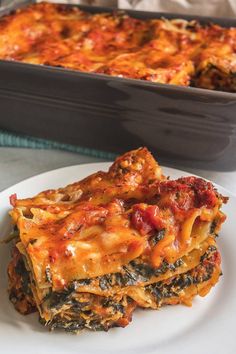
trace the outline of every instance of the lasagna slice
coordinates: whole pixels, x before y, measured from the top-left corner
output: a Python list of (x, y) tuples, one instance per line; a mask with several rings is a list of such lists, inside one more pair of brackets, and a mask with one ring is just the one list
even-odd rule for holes
[(77, 332), (85, 328), (96, 330), (106, 330), (115, 326), (125, 327), (131, 320), (133, 311), (138, 307), (157, 309), (166, 304), (175, 304), (182, 303), (190, 305), (194, 296), (198, 294), (204, 296), (216, 283), (221, 273), (220, 264), (220, 255), (215, 241), (225, 217), (220, 208), (228, 199), (219, 194), (210, 183), (196, 177), (184, 177), (177, 180), (171, 180), (163, 176), (161, 169), (147, 149), (142, 148), (125, 154), (117, 159), (107, 172), (98, 172), (81, 181), (60, 189), (43, 192), (33, 198), (21, 200), (14, 195), (10, 199), (13, 206), (11, 213), (15, 229), (12, 259), (8, 267), (10, 299), (18, 311), (25, 314), (35, 311), (39, 312), (40, 322), (52, 329), (59, 328), (69, 331)]

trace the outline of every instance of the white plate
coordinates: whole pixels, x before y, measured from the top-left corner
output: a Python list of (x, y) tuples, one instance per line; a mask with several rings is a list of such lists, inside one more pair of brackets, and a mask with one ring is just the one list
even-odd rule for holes
[[(120, 328), (115, 328), (106, 333), (84, 331), (79, 335), (68, 334), (58, 331), (50, 332), (38, 323), (37, 315), (22, 316), (16, 312), (8, 299), (6, 290), (7, 286), (6, 268), (10, 257), (10, 245), (0, 245), (0, 352), (5, 354), (67, 354), (71, 353), (92, 354), (128, 353), (189, 354), (227, 354), (236, 353), (236, 298), (236, 249), (235, 235), (236, 229), (236, 200), (235, 196), (230, 196), (230, 202), (223, 208), (228, 217), (222, 229), (218, 243), (222, 254), (223, 262), (223, 276), (215, 288), (204, 298), (197, 297), (194, 301), (192, 309), (181, 305), (165, 307), (159, 311), (149, 310), (140, 310), (135, 312), (132, 323), (124, 329)], [(9, 209), (9, 196), (15, 192), (19, 198), (32, 196), (45, 189), (61, 187), (80, 179), (99, 170), (107, 170), (109, 163), (92, 164), (73, 166), (52, 171), (27, 179), (0, 193), (0, 226), (1, 238), (8, 234), (10, 227), (10, 219), (7, 214)], [(164, 168), (164, 173), (174, 179), (188, 174), (182, 171), (168, 168)], [(227, 191), (218, 186), (219, 191), (225, 195), (230, 195)]]

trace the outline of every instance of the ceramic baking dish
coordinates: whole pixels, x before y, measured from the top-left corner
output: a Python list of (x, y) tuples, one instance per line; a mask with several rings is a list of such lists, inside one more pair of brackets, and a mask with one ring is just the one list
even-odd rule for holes
[[(160, 84), (145, 81), (115, 77), (105, 75), (85, 73), (61, 68), (27, 64), (0, 60), (0, 128), (20, 133), (100, 150), (118, 153), (140, 146), (147, 146), (163, 161), (185, 165), (195, 162), (196, 166), (226, 170), (236, 170), (236, 94), (189, 87)], [(133, 11), (127, 11), (131, 16), (141, 18), (159, 18), (163, 16), (170, 18), (196, 19), (197, 16), (191, 16)], [(236, 26), (236, 20), (197, 17), (201, 23), (212, 22), (225, 26)], [(84, 10), (92, 12), (109, 12), (113, 9), (79, 6)]]

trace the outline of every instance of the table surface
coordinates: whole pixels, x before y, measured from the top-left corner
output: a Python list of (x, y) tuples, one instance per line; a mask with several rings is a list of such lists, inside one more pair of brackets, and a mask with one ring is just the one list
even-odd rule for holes
[[(97, 162), (106, 160), (99, 158), (91, 157), (79, 154), (56, 150), (37, 150), (31, 149), (9, 148), (0, 148), (0, 191), (24, 179), (38, 174), (44, 172), (58, 168), (73, 165), (87, 163)], [(179, 166), (179, 169), (181, 169), (208, 179), (222, 186), (230, 191), (231, 193), (236, 195), (236, 171), (230, 172), (209, 171), (193, 168)]]

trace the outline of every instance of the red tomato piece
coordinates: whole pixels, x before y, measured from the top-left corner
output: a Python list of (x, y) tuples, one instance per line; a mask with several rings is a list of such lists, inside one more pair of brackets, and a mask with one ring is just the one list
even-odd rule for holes
[(146, 235), (151, 233), (155, 231), (155, 229), (159, 229), (158, 230), (163, 228), (163, 223), (159, 214), (159, 210), (158, 206), (156, 206), (152, 205), (145, 208), (143, 205), (135, 205), (134, 207), (134, 211), (131, 217), (131, 221), (133, 225), (142, 235)]

